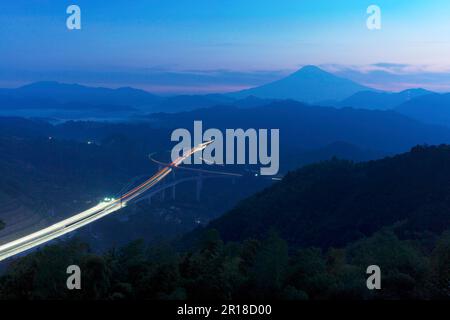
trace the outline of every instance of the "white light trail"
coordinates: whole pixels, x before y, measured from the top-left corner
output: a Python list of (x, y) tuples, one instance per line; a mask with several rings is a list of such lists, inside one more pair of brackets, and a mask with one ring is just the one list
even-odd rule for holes
[(208, 141), (193, 148), (159, 171), (145, 182), (126, 193), (118, 199), (107, 202), (102, 202), (95, 206), (71, 217), (50, 226), (28, 235), (0, 246), (0, 261), (28, 250), (82, 227), (116, 211), (121, 209), (128, 203), (145, 192), (167, 176), (174, 168), (178, 166), (187, 158), (196, 152), (201, 151), (213, 141)]

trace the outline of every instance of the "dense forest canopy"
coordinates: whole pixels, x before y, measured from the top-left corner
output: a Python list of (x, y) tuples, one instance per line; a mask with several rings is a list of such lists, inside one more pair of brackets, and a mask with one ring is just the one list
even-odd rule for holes
[[(166, 244), (148, 247), (143, 241), (135, 241), (124, 247), (99, 255), (93, 254), (85, 244), (76, 240), (50, 246), (24, 257), (17, 259), (10, 264), (6, 274), (0, 277), (0, 299), (104, 299), (108, 300), (127, 299), (158, 299), (221, 300), (225, 299), (262, 300), (274, 299), (297, 300), (350, 299), (450, 299), (449, 285), (450, 281), (450, 231), (432, 240), (426, 238), (421, 241), (401, 240), (388, 228), (341, 248), (331, 248), (324, 250), (314, 247), (308, 247), (292, 250), (287, 243), (274, 233), (261, 240), (249, 239), (243, 241), (223, 243), (216, 231), (210, 229), (199, 242), (187, 252), (178, 252)], [(79, 265), (82, 271), (82, 290), (66, 290), (66, 267), (73, 264)], [(382, 273), (382, 290), (368, 290), (366, 286), (366, 268), (373, 264), (379, 265)]]
[[(450, 174), (450, 146), (429, 147), (417, 146), (407, 153), (386, 159), (357, 164), (336, 159), (308, 166), (288, 174), (283, 181), (244, 201), (224, 216), (214, 221), (206, 228), (197, 230), (181, 240), (186, 246), (181, 250), (178, 241), (150, 246), (139, 240), (101, 254), (94, 254), (87, 245), (78, 240), (64, 241), (42, 248), (24, 257), (13, 259), (0, 279), (0, 298), (7, 299), (178, 299), (201, 300), (234, 299), (443, 299), (450, 298), (450, 253), (450, 221), (448, 201)], [(65, 288), (67, 265), (78, 264), (83, 272), (83, 291), (70, 291)], [(369, 291), (366, 286), (367, 266), (377, 264), (382, 272), (383, 290)]]
[(217, 229), (225, 240), (239, 240), (247, 238), (258, 238), (265, 235), (271, 230), (276, 230), (280, 236), (294, 246), (316, 246), (324, 248), (332, 246), (344, 246), (365, 236), (369, 236), (384, 226), (398, 225), (397, 229), (400, 236), (405, 237), (420, 233), (442, 233), (450, 224), (450, 147), (446, 145), (432, 147), (418, 146), (409, 152), (380, 160), (358, 163), (335, 159), (306, 166), (298, 170), (288, 173), (282, 181), (243, 201), (228, 213), (211, 223), (210, 227)]

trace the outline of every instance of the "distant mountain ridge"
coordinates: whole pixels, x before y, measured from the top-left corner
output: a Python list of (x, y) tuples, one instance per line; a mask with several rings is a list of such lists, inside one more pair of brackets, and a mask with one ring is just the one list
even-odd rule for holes
[(241, 98), (249, 96), (254, 96), (259, 98), (272, 99), (291, 99), (303, 102), (312, 103), (324, 100), (342, 100), (360, 91), (375, 90), (359, 84), (347, 79), (336, 76), (317, 67), (309, 65), (304, 67), (284, 78), (261, 86), (244, 90), (238, 92), (230, 93), (231, 96)]
[(33, 83), (14, 89), (0, 89), (0, 102), (2, 107), (11, 109), (16, 108), (28, 108), (32, 109), (37, 108), (58, 108), (65, 109), (65, 105), (78, 104), (80, 109), (89, 109), (95, 106), (102, 105), (108, 105), (136, 107), (143, 106), (152, 106), (158, 104), (161, 98), (145, 91), (127, 87), (115, 89), (96, 87), (90, 87), (77, 84), (68, 84), (50, 81)]
[(92, 87), (76, 84), (69, 84), (50, 81), (32, 83), (18, 88), (8, 89), (0, 89), (0, 111), (17, 110), (46, 110), (69, 111), (100, 111), (107, 112), (122, 111), (132, 113), (140, 111), (148, 113), (155, 112), (178, 112), (221, 105), (226, 105), (242, 107), (259, 106), (272, 101), (253, 97), (242, 99), (237, 99), (221, 94), (191, 95), (180, 95), (165, 97), (155, 95), (145, 91), (128, 87), (124, 87), (115, 89), (98, 87)]
[(339, 102), (333, 101), (323, 104), (339, 108), (351, 107), (357, 109), (380, 110), (391, 110), (421, 122), (436, 125), (442, 125), (450, 127), (450, 93), (437, 93), (423, 89), (419, 88), (415, 89), (409, 89), (399, 92), (389, 92), (361, 91)]
[(306, 66), (286, 77), (262, 86), (228, 94), (182, 95), (162, 97), (143, 90), (126, 87), (114, 89), (48, 81), (38, 82), (11, 89), (0, 89), (0, 115), (12, 116), (38, 117), (60, 119), (82, 119), (87, 118), (126, 119), (147, 113), (163, 112), (174, 113), (218, 106), (249, 108), (267, 105), (277, 101), (294, 100), (311, 104), (342, 108), (349, 107), (357, 109), (382, 110), (392, 110), (419, 121), (434, 124), (450, 126), (450, 94), (439, 94), (421, 88), (409, 89), (399, 92), (385, 92), (366, 87), (346, 79), (338, 77), (315, 66)]
[(171, 129), (178, 128), (192, 128), (194, 120), (202, 119), (204, 127), (223, 129), (230, 128), (280, 128), (280, 149), (295, 148), (317, 148), (338, 141), (346, 142), (365, 149), (383, 151), (388, 153), (405, 151), (417, 144), (431, 144), (450, 143), (450, 129), (437, 126), (427, 125), (392, 111), (386, 111), (344, 108), (340, 109), (310, 105), (291, 100), (279, 100), (263, 106), (251, 108), (240, 108), (229, 106), (222, 106), (172, 114), (154, 114), (149, 116), (150, 121)]
[(339, 102), (336, 106), (343, 107), (349, 107), (369, 109), (378, 110), (385, 110), (392, 109), (401, 104), (413, 99), (432, 93), (433, 92), (423, 89), (419, 88), (417, 89), (410, 89), (399, 92), (362, 91), (358, 92), (351, 96)]
[(441, 125), (450, 126), (450, 93), (443, 94), (434, 93), (421, 96), (403, 103), (394, 108), (395, 111), (403, 114), (420, 121), (428, 123)]

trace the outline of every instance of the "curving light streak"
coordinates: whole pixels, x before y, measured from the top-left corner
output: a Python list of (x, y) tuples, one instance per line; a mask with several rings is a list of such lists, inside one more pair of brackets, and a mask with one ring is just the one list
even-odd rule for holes
[(0, 246), (0, 261), (28, 250), (82, 227), (116, 211), (124, 207), (129, 202), (138, 197), (167, 176), (174, 168), (178, 166), (187, 158), (196, 152), (201, 151), (214, 141), (208, 141), (208, 142), (200, 144), (178, 158), (159, 171), (150, 178), (140, 185), (129, 191), (117, 199), (110, 202), (102, 202), (95, 206), (71, 217), (54, 224), (50, 226), (28, 235)]

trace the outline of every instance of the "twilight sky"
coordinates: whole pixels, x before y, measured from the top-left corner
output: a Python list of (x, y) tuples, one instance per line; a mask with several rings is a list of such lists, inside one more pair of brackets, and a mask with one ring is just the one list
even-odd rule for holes
[[(51, 80), (112, 87), (127, 86), (139, 87), (157, 93), (198, 93), (235, 90), (268, 82), (279, 78), (307, 64), (314, 64), (340, 75), (374, 87), (390, 90), (399, 90), (410, 87), (421, 87), (441, 91), (450, 91), (450, 2), (446, 0), (343, 0), (339, 1), (319, 0), (146, 0), (111, 1), (89, 0), (15, 0), (0, 2), (0, 87), (13, 87), (34, 81)], [(371, 4), (377, 4), (382, 9), (382, 29), (374, 31), (366, 28), (366, 9)], [(82, 29), (70, 31), (66, 28), (66, 9), (72, 3), (81, 7)]]

